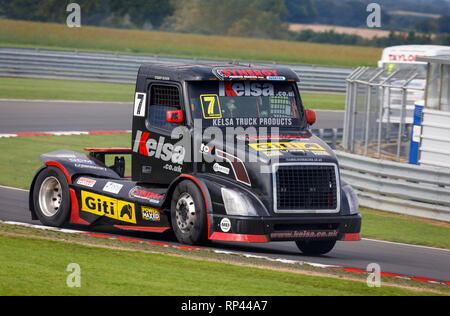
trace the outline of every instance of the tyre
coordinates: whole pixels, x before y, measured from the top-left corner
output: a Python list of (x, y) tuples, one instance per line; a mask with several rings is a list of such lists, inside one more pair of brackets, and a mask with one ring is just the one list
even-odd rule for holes
[(68, 182), (62, 171), (55, 167), (48, 167), (41, 172), (38, 176), (32, 193), (35, 212), (41, 223), (47, 226), (58, 227), (63, 227), (68, 221), (70, 214), (70, 195)]
[(183, 181), (176, 187), (172, 196), (171, 205), (171, 218), (172, 228), (177, 239), (181, 244), (197, 245), (205, 243), (207, 240), (207, 217), (205, 203), (202, 193), (194, 183), (190, 181)]
[(306, 255), (323, 255), (329, 253), (335, 246), (337, 241), (335, 240), (326, 240), (322, 241), (296, 241), (297, 246), (302, 253)]

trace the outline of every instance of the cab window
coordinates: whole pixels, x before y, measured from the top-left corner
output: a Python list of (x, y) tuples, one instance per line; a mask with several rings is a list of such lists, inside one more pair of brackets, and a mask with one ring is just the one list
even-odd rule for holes
[(177, 126), (177, 124), (167, 123), (166, 119), (166, 115), (167, 111), (181, 110), (181, 105), (180, 92), (178, 86), (166, 85), (154, 84), (150, 86), (150, 99), (148, 119), (150, 126), (171, 130)]

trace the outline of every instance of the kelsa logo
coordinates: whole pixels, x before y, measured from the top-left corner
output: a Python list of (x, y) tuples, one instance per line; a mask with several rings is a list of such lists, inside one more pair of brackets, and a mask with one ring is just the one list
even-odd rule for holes
[(136, 139), (135, 139), (133, 151), (142, 155), (149, 157), (153, 157), (161, 160), (167, 162), (171, 162), (175, 164), (183, 164), (185, 156), (185, 151), (184, 147), (180, 146), (176, 146), (170, 143), (166, 143), (165, 138), (161, 136), (158, 141), (149, 137), (150, 133), (147, 132), (137, 131)]
[(262, 96), (275, 96), (274, 89), (274, 85), (270, 83), (254, 83), (246, 81), (247, 82), (238, 82), (226, 81), (219, 83), (219, 96), (223, 97), (227, 96), (228, 97), (240, 97), (244, 96), (248, 97), (253, 96), (253, 97)]
[(92, 193), (81, 191), (82, 205), (81, 210), (89, 213), (114, 219), (124, 222), (136, 224), (135, 209), (135, 204), (115, 199)]

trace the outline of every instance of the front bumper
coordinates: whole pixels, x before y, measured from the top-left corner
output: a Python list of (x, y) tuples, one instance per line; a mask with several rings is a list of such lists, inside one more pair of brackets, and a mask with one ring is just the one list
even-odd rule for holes
[[(211, 232), (209, 240), (263, 243), (273, 241), (317, 240), (332, 239), (346, 241), (355, 241), (360, 240), (361, 220), (361, 215), (341, 216), (337, 215), (329, 216), (293, 217), (238, 217), (210, 214)], [(224, 222), (231, 223), (231, 225), (223, 225)]]

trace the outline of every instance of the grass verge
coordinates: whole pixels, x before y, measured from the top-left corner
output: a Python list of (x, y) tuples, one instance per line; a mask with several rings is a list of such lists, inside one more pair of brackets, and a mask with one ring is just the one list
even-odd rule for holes
[(186, 34), (148, 31), (105, 28), (84, 26), (80, 28), (69, 28), (63, 24), (46, 23), (6, 20), (0, 20), (0, 45), (7, 46), (35, 48), (83, 50), (106, 52), (114, 52), (208, 59), (239, 60), (250, 62), (268, 62), (302, 64), (323, 65), (351, 67), (364, 66), (375, 66), (381, 55), (382, 50), (377, 48), (322, 44), (229, 37)]
[[(0, 78), (0, 99), (51, 100), (91, 101), (118, 102), (133, 102), (133, 97), (135, 89), (134, 85), (107, 83), (76, 81), (60, 80), (35, 79), (21, 78)], [(345, 95), (327, 94), (302, 93), (302, 99), (305, 106), (310, 109), (325, 110), (345, 110)]]
[[(0, 139), (0, 179), (0, 185), (15, 187), (24, 189), (28, 189), (35, 173), (39, 169), (42, 164), (39, 159), (40, 155), (46, 153), (61, 150), (69, 150), (83, 153), (84, 147), (131, 147), (131, 134), (115, 134), (113, 135), (93, 135), (71, 136), (54, 136), (22, 137), (8, 138)], [(126, 162), (129, 171), (130, 166), (129, 159)]]
[[(55, 136), (23, 137), (0, 139), (0, 184), (24, 189), (28, 189), (35, 173), (42, 164), (39, 160), (39, 156), (44, 153), (65, 149), (74, 151), (83, 152), (83, 147), (130, 147), (131, 142), (129, 134), (119, 134), (117, 135), (94, 135), (72, 136)], [(450, 224), (409, 216), (371, 210), (363, 208), (361, 212), (363, 216), (362, 237), (396, 242), (450, 249)], [(128, 175), (130, 172), (130, 160), (126, 161)]]
[[(173, 249), (153, 246), (143, 242), (132, 243), (113, 240), (98, 239), (86, 236), (70, 235), (53, 232), (34, 232), (33, 229), (0, 224), (0, 263), (3, 267), (0, 271), (0, 295), (173, 295), (182, 296), (187, 294), (197, 296), (276, 296), (283, 295), (292, 296), (309, 295), (424, 295), (449, 294), (447, 287), (398, 279), (384, 280), (381, 288), (369, 288), (365, 283), (366, 276), (351, 276), (347, 274), (332, 274), (306, 267), (281, 264), (276, 267), (255, 259), (248, 259), (240, 256), (212, 255), (209, 251)], [(65, 270), (70, 263), (77, 263), (81, 269), (81, 288), (70, 288), (65, 284), (69, 273)]]
[(134, 85), (106, 83), (78, 81), (60, 80), (34, 79), (24, 78), (0, 78), (0, 99), (49, 100), (91, 101), (129, 102), (133, 103), (135, 89)]
[(361, 212), (363, 219), (362, 233), (363, 237), (410, 244), (427, 246), (450, 249), (450, 223), (430, 220), (411, 216), (371, 210), (372, 209), (362, 208)]

